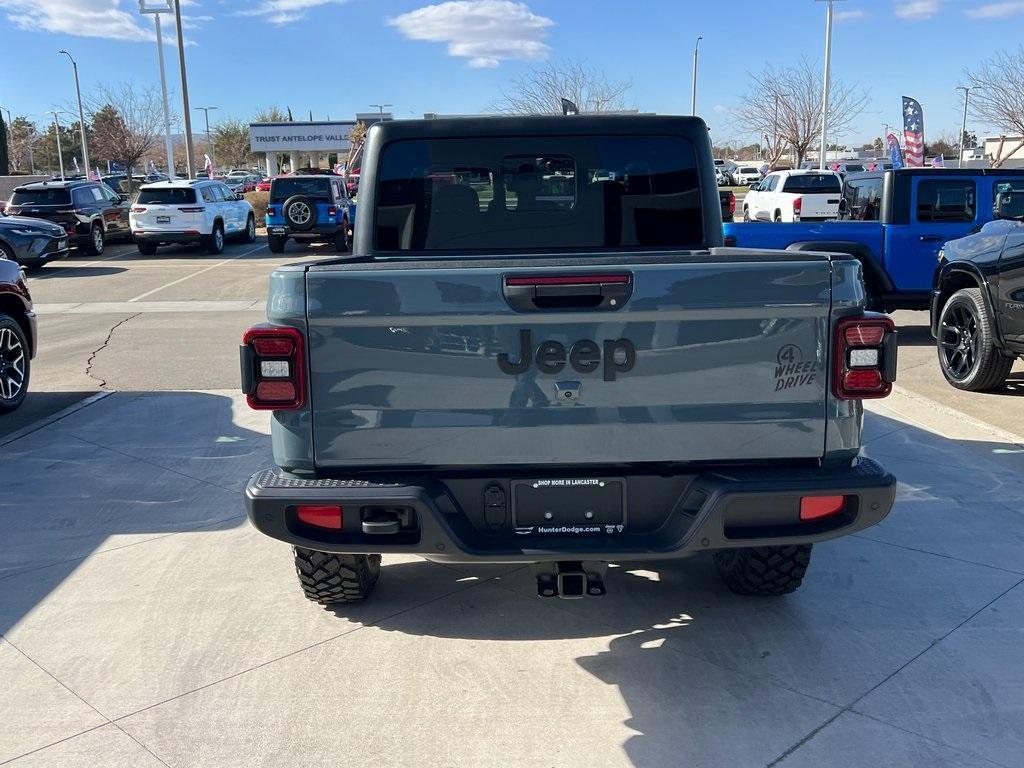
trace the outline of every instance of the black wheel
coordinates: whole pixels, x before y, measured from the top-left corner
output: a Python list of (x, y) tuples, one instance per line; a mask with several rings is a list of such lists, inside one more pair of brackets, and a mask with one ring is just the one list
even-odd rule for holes
[(0, 314), (0, 412), (12, 411), (20, 405), (27, 395), (30, 373), (29, 346), (23, 330), (18, 322), (12, 316)]
[(732, 592), (743, 595), (776, 596), (791, 593), (800, 586), (810, 561), (812, 545), (772, 546), (723, 550), (715, 553), (714, 558), (721, 579)]
[(97, 256), (102, 255), (105, 249), (105, 235), (101, 226), (95, 223), (91, 228), (88, 249), (89, 255)]
[(268, 243), (269, 249), (272, 253), (279, 254), (284, 252), (286, 241), (286, 237), (279, 235), (268, 235)]
[(294, 195), (286, 200), (282, 207), (282, 214), (290, 227), (298, 231), (306, 231), (312, 229), (316, 223), (317, 217), (316, 203), (309, 197), (302, 195)]
[(248, 217), (245, 232), (244, 230), (243, 241), (247, 243), (253, 243), (256, 239), (256, 224), (254, 216), (251, 213)]
[(979, 288), (965, 288), (954, 293), (946, 303), (940, 316), (937, 349), (940, 367), (947, 381), (956, 388), (968, 391), (985, 391), (1000, 387), (1007, 380), (1015, 358), (1006, 356), (994, 344), (994, 324)]
[(219, 222), (214, 224), (212, 233), (208, 236), (204, 236), (204, 247), (208, 253), (215, 255), (223, 252), (225, 242), (223, 225)]
[(15, 256), (13, 250), (9, 248), (6, 244), (0, 242), (0, 259), (6, 259), (12, 261), (16, 261)]
[(149, 256), (155, 255), (159, 244), (152, 242), (139, 241), (137, 244), (137, 248), (142, 255)]
[(348, 234), (348, 223), (346, 219), (335, 235), (334, 240), (334, 247), (336, 251), (340, 253), (346, 252), (350, 249)]
[(354, 602), (366, 599), (372, 591), (380, 575), (381, 555), (357, 555), (329, 553), (294, 547), (295, 564), (300, 584), (307, 599), (322, 605)]

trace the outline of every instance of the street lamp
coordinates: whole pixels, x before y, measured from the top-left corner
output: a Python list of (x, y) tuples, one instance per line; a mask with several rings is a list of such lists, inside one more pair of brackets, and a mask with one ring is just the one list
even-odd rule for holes
[(821, 141), (820, 150), (819, 169), (824, 170), (826, 166), (827, 134), (827, 125), (829, 101), (829, 91), (833, 13), (833, 0), (816, 0), (820, 2), (827, 2), (826, 25), (825, 54), (823, 80), (822, 113)]
[(391, 104), (370, 104), (369, 106), (379, 109), (380, 115), (380, 121), (383, 122), (384, 116), (384, 109), (394, 106)]
[(87, 178), (89, 172), (90, 164), (87, 145), (86, 128), (78, 75), (77, 64), (73, 57), (67, 51), (62, 49), (58, 53), (67, 56), (73, 65), (73, 69), (80, 122), (80, 128), (81, 146), (84, 166)]
[(65, 181), (65, 176), (62, 155), (62, 151), (60, 137), (60, 125), (58, 117), (59, 113), (58, 111), (51, 111), (50, 113), (54, 115), (55, 132), (61, 180)]
[(958, 161), (957, 168), (962, 167), (962, 160), (964, 148), (969, 99), (969, 93), (972, 87), (958, 86), (956, 90), (964, 90), (964, 105), (962, 129), (960, 137)]
[(692, 86), (691, 107), (691, 115), (696, 116), (697, 81), (698, 55), (699, 44), (703, 37), (699, 35), (696, 39), (693, 56)]
[(0, 112), (5, 111), (7, 112), (7, 123), (6, 121), (7, 129), (6, 133), (7, 135), (8, 150), (9, 158), (13, 153), (13, 138), (11, 128), (12, 119), (10, 110), (0, 105)]
[(186, 156), (186, 177), (190, 179), (194, 178), (193, 167), (193, 141), (188, 91), (184, 44), (180, 6), (182, 0), (173, 0), (175, 19), (179, 65), (182, 88), (183, 116), (185, 132)]
[(193, 108), (197, 111), (203, 111), (205, 116), (205, 128), (207, 143), (207, 147), (211, 160), (212, 165), (214, 161), (214, 156), (213, 147), (210, 134), (209, 119), (209, 111), (218, 109), (218, 106), (201, 106)]
[[(170, 178), (175, 177), (168, 94), (166, 80), (160, 14), (165, 13), (173, 13), (173, 8), (170, 0), (139, 0), (139, 6), (140, 14), (152, 14), (154, 18), (163, 106), (167, 163), (167, 173)], [(156, 2), (151, 6), (147, 3)]]

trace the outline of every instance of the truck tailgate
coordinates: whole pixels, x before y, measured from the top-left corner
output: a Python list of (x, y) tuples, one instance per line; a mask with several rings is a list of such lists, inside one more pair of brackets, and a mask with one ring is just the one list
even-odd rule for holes
[[(822, 457), (824, 449), (832, 265), (825, 255), (804, 253), (762, 254), (718, 248), (713, 252), (625, 261), (535, 259), (412, 262), (406, 265), (334, 263), (310, 267), (306, 273), (310, 391), (315, 462), (319, 467), (398, 466), (470, 466), (764, 460)], [(528, 283), (536, 278), (620, 280), (625, 275), (631, 294), (613, 307), (593, 308), (573, 297), (527, 306), (509, 301), (509, 277)]]
[(833, 193), (802, 193), (800, 197), (802, 201), (801, 220), (833, 218), (838, 218), (839, 205), (841, 197), (841, 193), (837, 191)]

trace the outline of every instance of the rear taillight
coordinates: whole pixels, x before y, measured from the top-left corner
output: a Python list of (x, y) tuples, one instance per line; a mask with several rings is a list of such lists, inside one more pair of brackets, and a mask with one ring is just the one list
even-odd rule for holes
[(869, 315), (864, 317), (842, 318), (836, 323), (834, 349), (833, 394), (839, 399), (875, 399), (888, 396), (896, 377), (897, 357), (897, 339), (893, 321), (886, 316)]
[(276, 212), (276, 208), (272, 207), (267, 207), (266, 211), (266, 215), (272, 217), (277, 215)]
[(799, 221), (802, 211), (802, 198), (796, 197), (793, 201), (793, 208), (794, 220)]
[(331, 217), (335, 216), (337, 212), (337, 210), (334, 206), (330, 206), (329, 208), (328, 206), (327, 213), (329, 217)]
[(148, 209), (144, 207), (133, 207), (132, 210), (133, 213), (142, 213), (144, 212)]
[(736, 199), (735, 194), (731, 193), (729, 195), (729, 208), (730, 214), (735, 214), (736, 206)]
[(243, 337), (243, 345), (241, 349), (242, 389), (247, 396), (248, 405), (255, 410), (298, 410), (305, 404), (305, 383), (304, 338), (298, 329), (286, 327), (260, 326), (248, 329)]
[(205, 207), (179, 207), (179, 212), (190, 213), (198, 213), (205, 212)]

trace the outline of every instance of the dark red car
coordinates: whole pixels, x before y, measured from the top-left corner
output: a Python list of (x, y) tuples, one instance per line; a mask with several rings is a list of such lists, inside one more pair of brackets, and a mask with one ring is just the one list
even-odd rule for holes
[(18, 407), (26, 397), (30, 374), (30, 362), (36, 352), (36, 319), (26, 281), (18, 263), (7, 259), (0, 258), (0, 413), (11, 411)]

